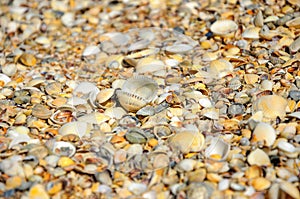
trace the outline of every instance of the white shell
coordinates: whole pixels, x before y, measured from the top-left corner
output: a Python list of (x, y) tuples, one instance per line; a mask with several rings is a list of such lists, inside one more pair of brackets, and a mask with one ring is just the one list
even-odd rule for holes
[(185, 44), (174, 44), (176, 45), (168, 46), (166, 47), (166, 51), (172, 53), (179, 53), (177, 54), (183, 53), (181, 54), (186, 53), (193, 49), (193, 46)]
[(217, 35), (225, 36), (230, 34), (231, 33), (232, 33), (238, 29), (238, 26), (234, 21), (230, 20), (218, 20), (212, 24), (210, 28), (213, 33)]
[(243, 39), (244, 38), (251, 39), (259, 39), (259, 34), (260, 28), (256, 27), (251, 27), (247, 28), (242, 34)]
[(253, 132), (253, 137), (254, 141), (264, 141), (266, 146), (272, 146), (274, 143), (276, 139), (276, 134), (275, 130), (270, 124), (261, 122), (257, 124)]
[(78, 118), (78, 121), (94, 124), (100, 124), (109, 120), (110, 118), (110, 117), (102, 113), (98, 112), (92, 112), (94, 113), (90, 113), (85, 115)]
[(211, 159), (216, 160), (222, 161), (226, 159), (229, 153), (230, 149), (230, 145), (222, 140), (222, 138), (218, 137), (214, 137), (216, 138), (212, 138), (211, 143), (207, 149), (205, 151), (205, 155), (206, 157)]
[(100, 50), (98, 46), (92, 45), (91, 46), (87, 46), (84, 50), (82, 55), (84, 56), (88, 56), (93, 55), (100, 53)]
[(138, 73), (142, 73), (153, 72), (161, 70), (165, 70), (165, 65), (161, 60), (157, 60), (152, 58), (146, 57), (148, 58), (144, 58), (140, 60), (139, 60), (136, 66), (136, 72)]
[(250, 153), (247, 158), (248, 163), (251, 165), (263, 166), (270, 165), (271, 163), (269, 157), (263, 150), (259, 149), (256, 149)]
[(77, 121), (79, 122), (71, 122), (67, 123), (60, 127), (58, 131), (60, 135), (64, 136), (67, 135), (75, 135), (79, 137), (80, 138), (91, 131), (91, 125), (85, 122), (81, 122)]
[(2, 81), (6, 84), (11, 81), (11, 78), (6, 75), (2, 73), (0, 73), (0, 81)]
[(57, 154), (59, 155), (71, 157), (75, 154), (76, 150), (76, 147), (72, 144), (68, 142), (60, 141), (56, 142), (55, 142), (52, 149), (52, 152), (57, 155)]

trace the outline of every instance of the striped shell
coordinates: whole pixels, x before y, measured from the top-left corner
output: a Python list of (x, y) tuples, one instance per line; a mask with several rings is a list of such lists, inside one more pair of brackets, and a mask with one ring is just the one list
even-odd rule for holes
[(157, 83), (153, 80), (144, 76), (136, 76), (127, 80), (123, 85), (121, 90), (116, 91), (116, 94), (120, 103), (125, 110), (130, 111), (136, 111), (143, 107), (150, 102), (156, 97), (158, 89), (158, 87)]

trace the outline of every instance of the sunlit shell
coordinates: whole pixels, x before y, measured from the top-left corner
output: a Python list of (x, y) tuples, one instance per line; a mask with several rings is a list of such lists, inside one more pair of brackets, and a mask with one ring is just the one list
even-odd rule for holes
[(94, 124), (100, 124), (109, 120), (111, 118), (103, 113), (97, 112), (92, 112), (94, 113), (90, 113), (82, 116), (78, 118), (77, 117), (78, 121)]
[(242, 85), (241, 80), (240, 82), (239, 78), (233, 78), (233, 80), (232, 78), (228, 84), (228, 87), (234, 90), (238, 90)]
[(1, 82), (3, 82), (3, 85), (4, 85), (11, 81), (11, 77), (10, 79), (7, 75), (0, 73), (0, 82), (2, 84)]
[(287, 22), (286, 23), (287, 26), (289, 27), (300, 28), (300, 17), (297, 17)]
[(206, 148), (205, 152), (205, 156), (208, 158), (219, 161), (222, 161), (226, 159), (229, 153), (230, 149), (230, 144), (226, 143), (223, 139), (219, 137), (214, 137), (216, 138), (212, 138), (210, 145)]
[(36, 78), (31, 80), (25, 85), (28, 87), (38, 87), (45, 83), (45, 80), (41, 78)]
[(267, 179), (262, 177), (257, 177), (259, 178), (256, 178), (252, 180), (251, 181), (251, 185), (256, 189), (254, 190), (261, 191), (268, 189), (271, 185), (271, 182)]
[(262, 123), (258, 123), (253, 132), (253, 141), (255, 142), (259, 141), (263, 141), (264, 142), (266, 146), (272, 146), (274, 143), (276, 139), (276, 134), (275, 130), (270, 124), (261, 122)]
[(88, 56), (100, 53), (100, 50), (98, 46), (92, 45), (91, 46), (87, 46), (84, 50), (82, 55), (84, 56)]
[(264, 23), (263, 15), (261, 10), (259, 10), (256, 15), (254, 19), (254, 25), (258, 27), (262, 27)]
[(83, 137), (83, 136), (91, 131), (91, 125), (85, 122), (81, 122), (77, 121), (79, 122), (71, 122), (67, 123), (60, 127), (58, 131), (60, 133), (58, 134), (64, 136), (69, 135), (74, 135), (79, 137), (79, 138)]
[(110, 117), (110, 118), (121, 119), (126, 113), (126, 112), (123, 108), (119, 107), (109, 107), (111, 108), (107, 108), (104, 113), (106, 115)]
[(36, 65), (37, 60), (36, 59), (34, 55), (25, 53), (23, 54), (19, 57), (19, 61), (26, 66), (32, 66)]
[(166, 47), (166, 51), (172, 53), (181, 54), (186, 53), (193, 49), (193, 46), (186, 44), (174, 44), (176, 45), (168, 46)]
[(250, 153), (247, 158), (248, 163), (251, 165), (263, 166), (267, 166), (271, 164), (269, 157), (263, 150), (259, 149), (256, 149)]
[(292, 146), (294, 145), (286, 141), (280, 140), (278, 143), (277, 147), (281, 150), (289, 153), (294, 153), (296, 150), (295, 146)]
[(217, 35), (223, 36), (230, 35), (228, 34), (232, 33), (238, 29), (238, 26), (234, 21), (230, 20), (219, 20), (212, 24), (210, 28), (213, 33)]
[(116, 91), (117, 96), (119, 101), (123, 108), (124, 108), (128, 111), (136, 111), (144, 106), (155, 98), (158, 90), (158, 86), (156, 82), (153, 80), (144, 76), (134, 76), (126, 81), (123, 85), (121, 90)]
[(215, 60), (210, 63), (210, 68), (209, 66), (208, 71), (210, 74), (219, 78), (221, 78), (229, 74), (233, 71), (233, 65), (228, 61), (224, 59), (218, 59), (220, 60)]
[(205, 139), (202, 133), (199, 132), (187, 131), (186, 130), (184, 131), (177, 133), (169, 139), (170, 145), (174, 150), (178, 150), (183, 153), (195, 152), (199, 152), (203, 147), (205, 142)]
[(82, 82), (78, 84), (75, 88), (73, 92), (73, 95), (80, 97), (83, 96), (83, 97), (87, 97), (89, 93), (93, 91), (95, 92), (99, 92), (99, 90), (96, 85), (92, 84), (94, 83), (86, 82)]
[(244, 75), (244, 79), (247, 85), (248, 84), (253, 84), (257, 82), (259, 78), (259, 76), (255, 74), (246, 74)]
[(258, 111), (262, 111), (265, 119), (268, 120), (276, 119), (276, 117), (278, 117), (283, 118), (286, 114), (287, 100), (284, 98), (280, 96), (276, 95), (267, 95), (261, 97), (255, 101), (254, 102), (252, 107), (253, 109), (253, 113), (257, 112)]
[(53, 82), (49, 83), (45, 88), (45, 91), (50, 95), (56, 95), (60, 93), (62, 89), (62, 84), (58, 82)]
[(110, 88), (108, 89), (104, 89), (99, 92), (96, 97), (96, 101), (101, 104), (107, 102), (113, 95), (115, 90)]
[(285, 181), (280, 181), (280, 189), (284, 191), (286, 193), (292, 197), (296, 199), (299, 199), (300, 197), (300, 193), (298, 187), (297, 189), (297, 185), (292, 184), (291, 182)]
[(52, 113), (52, 111), (47, 108), (49, 107), (40, 104), (36, 104), (32, 109), (32, 115), (38, 118), (43, 119), (47, 119), (51, 117)]
[(298, 38), (294, 40), (294, 41), (289, 47), (291, 51), (291, 52), (295, 52), (299, 51), (300, 47), (300, 35)]
[(76, 108), (74, 106), (65, 104), (57, 108), (58, 110), (51, 115), (50, 120), (57, 124), (63, 124), (69, 122), (73, 119), (73, 115), (72, 115), (76, 110)]
[(169, 137), (173, 135), (173, 134), (169, 127), (161, 125), (158, 125), (154, 126), (154, 128), (153, 132), (155, 136), (159, 139), (164, 139)]
[(53, 153), (59, 156), (66, 156), (71, 157), (75, 154), (76, 150), (75, 146), (72, 144), (68, 142), (60, 141), (58, 141), (54, 143), (52, 150)]
[(152, 73), (158, 71), (165, 70), (165, 64), (160, 60), (155, 59), (148, 57), (146, 58), (142, 58), (144, 59), (139, 60), (136, 66), (136, 72), (139, 73), (145, 73), (149, 72)]
[(245, 30), (244, 31), (242, 34), (242, 37), (248, 39), (259, 39), (259, 34), (260, 28), (256, 27), (250, 27)]

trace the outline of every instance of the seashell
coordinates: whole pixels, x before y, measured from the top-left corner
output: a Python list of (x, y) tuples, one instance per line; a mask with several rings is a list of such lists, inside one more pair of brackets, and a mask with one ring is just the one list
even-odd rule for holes
[(250, 184), (254, 187), (256, 191), (262, 191), (267, 189), (271, 186), (271, 182), (267, 179), (262, 177), (257, 177), (259, 178), (256, 178), (252, 180), (251, 180)]
[(65, 12), (61, 18), (62, 24), (66, 26), (67, 27), (71, 27), (75, 25), (75, 13), (71, 12), (66, 12), (66, 14)]
[(136, 72), (139, 73), (153, 73), (157, 71), (160, 71), (165, 70), (165, 65), (161, 60), (157, 60), (149, 57), (141, 59), (137, 62), (136, 68)]
[(232, 33), (236, 31), (238, 28), (238, 26), (234, 21), (230, 20), (218, 20), (211, 25), (210, 29), (214, 34), (222, 36), (228, 36)]
[(31, 139), (28, 134), (29, 133), (29, 129), (26, 127), (23, 127), (28, 129), (26, 131), (25, 129), (20, 131), (19, 129), (19, 131), (15, 129), (8, 130), (7, 134), (9, 138), (11, 138), (12, 139), (8, 147), (8, 149), (10, 149), (17, 145), (21, 143), (27, 143), (31, 141)]
[(247, 85), (248, 84), (253, 84), (257, 82), (259, 78), (259, 76), (255, 74), (246, 74), (244, 75), (244, 79)]
[(113, 95), (114, 95), (115, 89), (110, 88), (108, 89), (104, 89), (97, 93), (96, 99), (96, 103), (101, 107), (106, 108), (111, 107), (115, 104), (111, 101), (110, 100)]
[(54, 143), (52, 150), (53, 153), (59, 156), (66, 156), (71, 157), (75, 154), (76, 150), (76, 147), (72, 144), (68, 142), (60, 141), (58, 141)]
[(174, 44), (176, 45), (168, 46), (167, 46), (165, 50), (170, 53), (179, 54), (183, 54), (187, 53), (193, 49), (193, 46), (186, 44)]
[(148, 56), (157, 54), (160, 50), (159, 48), (149, 48), (147, 49), (141, 50), (137, 52), (132, 53), (126, 56), (125, 58), (136, 59), (138, 59), (148, 57)]
[(70, 135), (74, 135), (80, 138), (82, 137), (86, 134), (90, 132), (92, 127), (91, 125), (85, 122), (75, 121), (77, 122), (71, 122), (67, 123), (60, 127), (58, 131), (59, 133), (59, 135), (65, 136)]
[(219, 137), (215, 137), (213, 138), (212, 139), (210, 145), (206, 148), (205, 152), (205, 156), (213, 160), (222, 161), (226, 159), (229, 153), (230, 149), (230, 145), (222, 140), (223, 139)]
[(203, 147), (205, 142), (205, 139), (202, 133), (198, 132), (184, 130), (184, 131), (177, 133), (173, 136), (169, 138), (170, 145), (173, 150), (178, 150), (183, 153), (195, 152), (199, 152)]
[(144, 76), (136, 76), (129, 79), (123, 84), (122, 89), (123, 90), (118, 90), (116, 93), (119, 101), (123, 108), (127, 110), (128, 111), (137, 111), (155, 98), (158, 90), (158, 86), (156, 82), (153, 80)]
[(283, 181), (280, 181), (279, 185), (281, 190), (283, 191), (293, 198), (298, 199), (300, 198), (300, 193), (298, 187), (291, 183), (292, 182), (285, 181), (281, 180)]
[(36, 104), (32, 109), (32, 115), (38, 118), (43, 119), (49, 119), (51, 117), (52, 113), (52, 111), (47, 108), (49, 107), (40, 104)]
[(139, 183), (135, 183), (133, 182), (129, 184), (128, 189), (129, 191), (136, 195), (140, 195), (144, 193), (145, 191), (146, 193), (147, 187), (145, 184)]
[(261, 10), (259, 10), (256, 15), (254, 19), (254, 25), (258, 27), (262, 27), (264, 23), (263, 15)]
[(196, 165), (197, 163), (197, 161), (193, 159), (184, 159), (182, 160), (177, 164), (178, 168), (186, 172), (192, 171)]
[(210, 119), (217, 120), (219, 119), (219, 109), (217, 109), (212, 107), (210, 108), (205, 108), (201, 110), (201, 115), (202, 115)]
[(294, 53), (298, 51), (299, 51), (300, 47), (300, 35), (298, 38), (293, 41), (289, 47), (290, 51)]
[(244, 31), (242, 34), (242, 37), (248, 39), (259, 39), (259, 34), (260, 28), (256, 27), (250, 27), (245, 30)]
[(286, 141), (285, 141), (282, 140), (278, 142), (277, 147), (281, 150), (289, 153), (293, 153), (297, 150), (296, 149), (291, 143), (289, 143)]
[(297, 17), (291, 20), (286, 22), (286, 25), (289, 27), (300, 28), (300, 17)]
[(125, 135), (125, 137), (130, 143), (135, 144), (142, 144), (146, 142), (147, 141), (147, 137), (143, 131), (143, 130), (136, 128), (132, 128), (128, 130), (128, 131)]
[(99, 92), (99, 90), (93, 83), (87, 82), (81, 82), (81, 83), (77, 85), (73, 91), (73, 95), (79, 97), (86, 97), (87, 99), (88, 94), (91, 92), (95, 92), (95, 93)]
[(43, 45), (49, 45), (50, 43), (49, 37), (48, 39), (46, 36), (40, 36), (36, 38), (35, 41), (37, 43)]
[(276, 134), (275, 130), (270, 124), (261, 122), (257, 124), (253, 132), (253, 136), (252, 138), (254, 142), (260, 141), (264, 141), (264, 144), (267, 146), (272, 146), (274, 143), (276, 139)]
[(93, 55), (100, 53), (100, 50), (98, 46), (94, 45), (89, 45), (91, 46), (87, 46), (84, 50), (82, 55), (84, 56), (88, 56)]
[(144, 49), (148, 47), (150, 43), (151, 42), (147, 39), (144, 39), (140, 40), (136, 42), (129, 45), (128, 50), (130, 52), (131, 52)]
[(231, 73), (232, 72), (234, 67), (233, 66), (230, 62), (224, 59), (218, 59), (220, 60), (215, 60), (211, 62), (209, 68), (208, 67), (208, 72), (212, 75), (216, 77), (221, 78)]
[(9, 77), (5, 74), (0, 73), (0, 83), (2, 86), (6, 84), (11, 81), (11, 78)]
[(286, 114), (285, 109), (286, 111), (287, 103), (286, 99), (280, 96), (276, 95), (267, 95), (261, 97), (255, 101), (254, 102), (252, 106), (253, 112), (253, 114), (258, 111), (262, 111), (265, 120), (272, 120), (277, 118), (275, 117), (278, 117), (283, 118)]
[[(14, 76), (12, 75), (16, 74), (17, 70), (18, 70), (17, 68), (17, 64), (5, 64), (7, 65), (3, 65), (1, 69), (2, 69), (3, 74), (4, 74), (8, 76)], [(0, 80), (1, 82), (1, 78), (0, 76)]]
[(121, 119), (126, 113), (126, 112), (123, 108), (119, 107), (109, 107), (111, 108), (107, 108), (104, 113), (106, 115), (110, 117), (110, 118)]
[(109, 120), (111, 118), (103, 113), (97, 112), (92, 112), (94, 113), (90, 113), (77, 118), (78, 121), (84, 122), (92, 124), (100, 124)]
[(57, 94), (61, 93), (62, 89), (62, 84), (58, 82), (52, 82), (48, 84), (47, 84), (45, 88), (45, 92), (46, 90), (47, 94), (52, 95), (59, 95)]
[(155, 108), (152, 106), (146, 106), (140, 109), (136, 112), (136, 115), (149, 116), (151, 116), (155, 114)]
[(259, 149), (256, 149), (250, 153), (247, 158), (248, 163), (251, 165), (263, 166), (267, 166), (271, 164), (269, 157), (263, 150)]
[(154, 135), (159, 139), (163, 139), (168, 138), (173, 135), (173, 134), (169, 127), (162, 125), (155, 125), (153, 131)]
[(273, 86), (273, 85), (272, 81), (268, 80), (264, 80), (261, 82), (261, 86), (260, 86), (262, 90), (272, 90)]
[(300, 5), (300, 0), (288, 0), (289, 3), (293, 5)]
[(25, 53), (23, 54), (19, 57), (19, 63), (20, 61), (23, 65), (28, 66), (32, 66), (36, 65), (37, 60), (36, 59), (34, 55)]
[(241, 80), (240, 82), (239, 78), (233, 78), (233, 80), (232, 78), (228, 84), (228, 86), (230, 89), (237, 90), (242, 86)]

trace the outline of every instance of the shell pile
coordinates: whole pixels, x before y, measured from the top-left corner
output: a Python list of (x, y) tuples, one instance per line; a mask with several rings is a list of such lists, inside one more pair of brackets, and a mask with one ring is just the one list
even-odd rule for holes
[(186, 198), (192, 199), (209, 198), (265, 198), (289, 198), (300, 199), (300, 22), (300, 0), (230, 0), (210, 1), (150, 0), (102, 1), (48, 0), (2, 0), (0, 4), (0, 189), (0, 198), (46, 199), (53, 198), (139, 198), (151, 199)]

